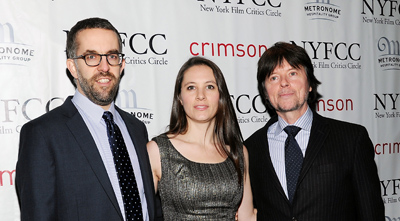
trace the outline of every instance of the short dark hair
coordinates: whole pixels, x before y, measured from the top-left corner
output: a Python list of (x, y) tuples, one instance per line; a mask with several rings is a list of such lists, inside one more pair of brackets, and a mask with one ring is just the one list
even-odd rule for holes
[(67, 37), (66, 46), (66, 50), (67, 58), (72, 58), (76, 56), (76, 51), (78, 47), (78, 43), (76, 40), (76, 35), (81, 31), (87, 29), (92, 29), (97, 28), (109, 30), (114, 31), (118, 39), (119, 45), (119, 51), (122, 52), (122, 40), (117, 30), (108, 20), (102, 18), (98, 18), (94, 17), (96, 18), (90, 18), (82, 20), (78, 22), (72, 27), (68, 33)]
[[(215, 118), (215, 124), (213, 130), (214, 137), (213, 138), (216, 144), (217, 144), (218, 152), (225, 154), (234, 162), (238, 177), (240, 183), (243, 179), (243, 175), (240, 168), (244, 160), (239, 152), (243, 147), (243, 139), (231, 99), (223, 74), (219, 67), (212, 61), (203, 57), (192, 57), (183, 64), (178, 73), (176, 80), (172, 107), (169, 128), (166, 134), (177, 135), (186, 133), (188, 129), (188, 124), (185, 111), (180, 101), (182, 84), (185, 72), (190, 68), (194, 66), (203, 65), (210, 67), (212, 70), (215, 78), (219, 93), (219, 99), (217, 112)], [(226, 149), (226, 145), (230, 145), (230, 150)]]
[(322, 83), (316, 79), (314, 74), (314, 70), (313, 65), (310, 58), (305, 49), (297, 45), (284, 42), (277, 42), (271, 47), (266, 50), (261, 57), (258, 62), (257, 76), (258, 88), (259, 92), (263, 99), (264, 103), (271, 108), (272, 106), (267, 98), (265, 86), (265, 79), (270, 76), (274, 69), (282, 64), (285, 59), (293, 68), (299, 69), (302, 67), (304, 68), (307, 76), (308, 83), (312, 90), (309, 94), (307, 102), (311, 109), (315, 110), (317, 103), (318, 99), (322, 97), (317, 90), (318, 85)]

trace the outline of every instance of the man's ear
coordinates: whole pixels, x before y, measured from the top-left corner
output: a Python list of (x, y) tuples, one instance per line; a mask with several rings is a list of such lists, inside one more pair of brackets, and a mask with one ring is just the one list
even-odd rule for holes
[(73, 77), (76, 79), (78, 78), (76, 65), (74, 60), (72, 59), (67, 59), (66, 64), (68, 69)]
[(121, 64), (120, 75), (122, 73), (125, 67), (125, 60), (124, 58)]

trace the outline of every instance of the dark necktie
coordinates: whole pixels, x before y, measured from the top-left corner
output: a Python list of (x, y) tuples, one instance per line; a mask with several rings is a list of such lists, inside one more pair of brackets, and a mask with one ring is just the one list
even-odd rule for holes
[(134, 173), (128, 152), (123, 138), (120, 130), (113, 120), (113, 116), (111, 112), (107, 111), (103, 113), (103, 118), (107, 126), (107, 133), (111, 149), (118, 178), (125, 209), (126, 220), (130, 221), (137, 220), (143, 220), (142, 209), (139, 193)]
[(303, 155), (301, 150), (295, 138), (296, 134), (302, 129), (295, 126), (288, 126), (283, 129), (288, 135), (288, 136), (285, 142), (285, 166), (286, 174), (287, 186), (289, 201), (292, 202), (295, 192), (299, 174), (302, 166), (303, 159)]

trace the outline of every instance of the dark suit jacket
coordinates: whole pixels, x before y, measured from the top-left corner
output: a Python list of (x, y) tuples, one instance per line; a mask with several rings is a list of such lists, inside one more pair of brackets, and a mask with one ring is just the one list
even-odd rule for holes
[(310, 137), (292, 206), (287, 198), (275, 172), (270, 156), (267, 137), (268, 127), (278, 120), (277, 116), (270, 119), (265, 126), (257, 131), (244, 142), (249, 154), (249, 170), (255, 206), (258, 210), (258, 220), (267, 221), (287, 221), (291, 220), (308, 221), (373, 221), (384, 220), (384, 207), (381, 195), (380, 184), (374, 159), (374, 152), (373, 145), (365, 128), (361, 126), (323, 117), (314, 113)]
[[(38, 118), (27, 123), (22, 127), (20, 135), (20, 146), (16, 171), (16, 187), (21, 210), (21, 220), (52, 220), (87, 221), (91, 220), (102, 221), (112, 221), (123, 220), (118, 203), (104, 165), (94, 141), (85, 123), (69, 97), (63, 105)], [(155, 200), (153, 180), (146, 147), (148, 139), (147, 131), (143, 123), (129, 114), (116, 107), (126, 125), (135, 147), (139, 162), (144, 185), (150, 220), (154, 220), (155, 214)]]

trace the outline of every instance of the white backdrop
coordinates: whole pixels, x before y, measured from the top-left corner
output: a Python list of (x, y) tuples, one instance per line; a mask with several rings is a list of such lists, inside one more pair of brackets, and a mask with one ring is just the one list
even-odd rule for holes
[(23, 124), (60, 105), (67, 96), (75, 92), (66, 75), (65, 50), (66, 32), (79, 20), (90, 17), (102, 17), (110, 20), (120, 32), (123, 41), (127, 64), (116, 103), (125, 110), (134, 114), (146, 124), (151, 138), (164, 131), (168, 124), (175, 78), (180, 66), (192, 55), (206, 56), (220, 66), (226, 78), (244, 138), (265, 124), (269, 117), (260, 101), (256, 84), (256, 66), (260, 55), (276, 41), (292, 42), (305, 48), (312, 59), (317, 77), (322, 83), (319, 90), (323, 97), (318, 104), (318, 112), (323, 115), (365, 125), (374, 144), (382, 191), (382, 196), (385, 202), (387, 221), (400, 221), (400, 143), (400, 96), (400, 0), (370, 0), (181, 0), (149, 0), (145, 1), (123, 0), (116, 1), (48, 0), (0, 0), (0, 216), (1, 220), (19, 220), (19, 208), (14, 186), (15, 168), (18, 150), (19, 130)]

